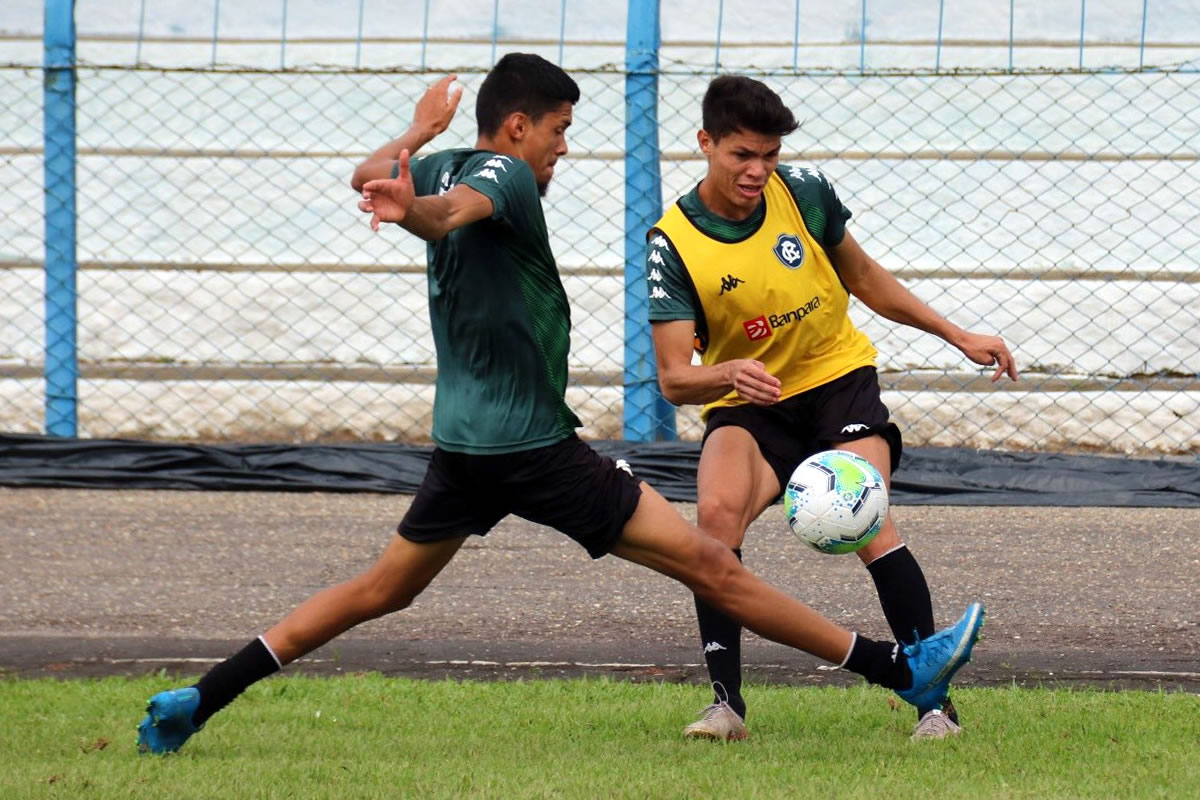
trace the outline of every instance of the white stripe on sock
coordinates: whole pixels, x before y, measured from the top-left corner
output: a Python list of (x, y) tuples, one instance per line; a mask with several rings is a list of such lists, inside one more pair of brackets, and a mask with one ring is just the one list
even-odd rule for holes
[(906, 543), (902, 542), (901, 543), (877, 556), (870, 561), (865, 563), (864, 566), (868, 566), (876, 561), (877, 561), (898, 550), (906, 547)]
[(274, 660), (280, 670), (282, 671), (283, 665), (278, 657), (267, 642), (264, 635), (260, 635), (258, 639)]
[(852, 632), (852, 640), (845, 657), (839, 665), (839, 668), (844, 668), (848, 661), (857, 641), (858, 636), (856, 632)]

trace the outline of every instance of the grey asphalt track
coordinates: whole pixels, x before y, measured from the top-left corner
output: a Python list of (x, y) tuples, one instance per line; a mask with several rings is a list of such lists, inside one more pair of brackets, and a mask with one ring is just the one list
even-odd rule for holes
[[(25, 677), (168, 673), (197, 674), (263, 631), (307, 596), (368, 566), (389, 540), (411, 497), (395, 495), (0, 489), (0, 674)], [(894, 508), (897, 525), (927, 572), (939, 626), (952, 622), (971, 599), (987, 604), (988, 622), (974, 662), (959, 674), (962, 685), (1079, 685), (1200, 690), (1200, 510), (1156, 509), (961, 508), (915, 506)], [(473, 539), (411, 609), (365, 624), (288, 668), (313, 674), (373, 670), (396, 675), (492, 679), (607, 674), (638, 680), (705, 681), (690, 594), (672, 581), (611, 557), (592, 562), (576, 544), (549, 530), (510, 517), (485, 539)], [(872, 637), (890, 638), (868, 574), (853, 556), (825, 556), (806, 550), (785, 530), (778, 507), (751, 526), (744, 549), (747, 566), (835, 620)], [(743, 652), (750, 681), (843, 684), (857, 679), (803, 654), (747, 634)], [(695, 506), (678, 503), (679, 511), (694, 520)]]

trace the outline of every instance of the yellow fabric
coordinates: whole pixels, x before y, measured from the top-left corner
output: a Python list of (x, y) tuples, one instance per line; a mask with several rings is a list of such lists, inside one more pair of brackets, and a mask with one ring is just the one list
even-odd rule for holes
[[(664, 233), (689, 274), (702, 307), (709, 334), (706, 348), (700, 351), (702, 363), (712, 365), (735, 359), (757, 359), (782, 382), (782, 399), (830, 382), (859, 367), (875, 365), (876, 351), (868, 337), (854, 326), (847, 313), (849, 297), (823, 248), (810, 235), (789, 190), (779, 174), (772, 174), (765, 188), (766, 216), (757, 232), (743, 241), (728, 244), (709, 237), (692, 223), (675, 203), (654, 227)], [(702, 409), (705, 417), (713, 408), (744, 404), (733, 391)]]

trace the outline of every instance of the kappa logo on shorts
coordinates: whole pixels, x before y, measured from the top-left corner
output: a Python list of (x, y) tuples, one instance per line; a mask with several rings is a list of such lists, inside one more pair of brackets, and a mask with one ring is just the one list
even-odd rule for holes
[(772, 327), (768, 322), (766, 316), (764, 315), (757, 318), (743, 322), (743, 326), (750, 341), (757, 341), (769, 337), (773, 335)]
[(801, 241), (795, 234), (780, 234), (773, 249), (774, 254), (785, 267), (791, 270), (798, 269), (804, 264), (805, 252)]
[(615, 464), (615, 468), (626, 472), (630, 477), (634, 477), (634, 474), (630, 465), (625, 459), (616, 459)]

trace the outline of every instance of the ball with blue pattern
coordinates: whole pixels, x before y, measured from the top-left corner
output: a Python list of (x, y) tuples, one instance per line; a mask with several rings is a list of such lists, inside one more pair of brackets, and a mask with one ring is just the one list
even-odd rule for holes
[(829, 554), (842, 554), (854, 552), (864, 547), (878, 534), (887, 516), (888, 504), (887, 488), (879, 471), (865, 458), (845, 450), (827, 450), (809, 457), (796, 467), (784, 490), (783, 500), (786, 520), (791, 531), (802, 541), (819, 552)]

